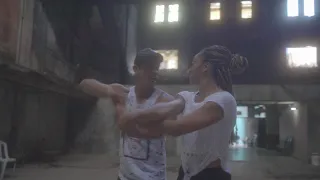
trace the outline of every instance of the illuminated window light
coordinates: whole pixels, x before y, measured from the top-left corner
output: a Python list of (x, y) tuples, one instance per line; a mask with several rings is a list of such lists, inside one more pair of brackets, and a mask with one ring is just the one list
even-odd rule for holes
[(210, 20), (220, 20), (221, 16), (221, 4), (219, 3), (211, 3), (210, 6)]
[(163, 61), (160, 66), (160, 69), (163, 70), (174, 70), (178, 69), (178, 50), (157, 50), (156, 52), (160, 53), (163, 57)]
[(164, 22), (165, 12), (165, 6), (163, 5), (156, 5), (155, 17), (154, 22), (157, 23)]
[(169, 5), (169, 11), (168, 18), (168, 22), (178, 22), (179, 18), (179, 4), (171, 4), (173, 5)]
[(317, 61), (317, 48), (315, 47), (308, 46), (304, 47), (288, 48), (286, 50), (286, 54), (288, 62), (289, 67), (293, 68), (296, 67), (305, 67), (309, 68), (312, 67), (316, 67), (318, 66)]
[(304, 0), (304, 16), (306, 16), (311, 17), (315, 15), (315, 7), (314, 0)]
[(244, 19), (248, 19), (252, 18), (252, 1), (241, 1), (241, 18)]
[(299, 16), (299, 0), (287, 0), (287, 16), (290, 17), (295, 17)]

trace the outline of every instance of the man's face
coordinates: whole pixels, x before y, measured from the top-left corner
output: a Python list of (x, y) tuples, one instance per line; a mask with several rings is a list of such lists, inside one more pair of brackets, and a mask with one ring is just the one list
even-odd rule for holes
[(153, 86), (156, 82), (158, 80), (160, 63), (162, 63), (158, 61), (154, 62), (150, 61), (151, 62), (138, 66), (134, 65), (136, 66), (133, 67), (138, 83), (144, 84), (147, 86)]

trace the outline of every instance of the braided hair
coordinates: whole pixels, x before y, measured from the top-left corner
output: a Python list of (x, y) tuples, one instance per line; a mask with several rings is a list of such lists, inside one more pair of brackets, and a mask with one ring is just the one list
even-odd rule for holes
[(215, 45), (213, 46), (207, 47), (200, 51), (199, 55), (203, 58), (203, 61), (211, 64), (212, 66), (212, 75), (217, 84), (222, 90), (227, 91), (232, 94), (233, 94), (232, 85), (232, 74), (239, 74), (243, 72), (247, 67), (248, 66), (248, 62), (246, 58), (237, 54), (232, 54), (229, 49), (223, 46)]

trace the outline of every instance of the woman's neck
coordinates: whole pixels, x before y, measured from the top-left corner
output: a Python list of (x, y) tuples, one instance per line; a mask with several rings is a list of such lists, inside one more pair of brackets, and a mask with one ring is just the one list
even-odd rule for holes
[(203, 99), (212, 94), (216, 92), (222, 91), (221, 90), (221, 88), (212, 80), (206, 79), (204, 79), (200, 82), (199, 87), (199, 94), (198, 94), (201, 99), (203, 98)]

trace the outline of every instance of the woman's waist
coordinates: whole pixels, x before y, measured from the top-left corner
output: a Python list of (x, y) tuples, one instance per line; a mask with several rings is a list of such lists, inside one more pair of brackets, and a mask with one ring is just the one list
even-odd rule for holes
[(181, 155), (181, 160), (184, 167), (190, 171), (197, 171), (202, 170), (206, 168), (220, 168), (224, 167), (226, 158), (226, 155), (221, 155), (214, 153), (209, 153), (207, 154), (189, 154)]

